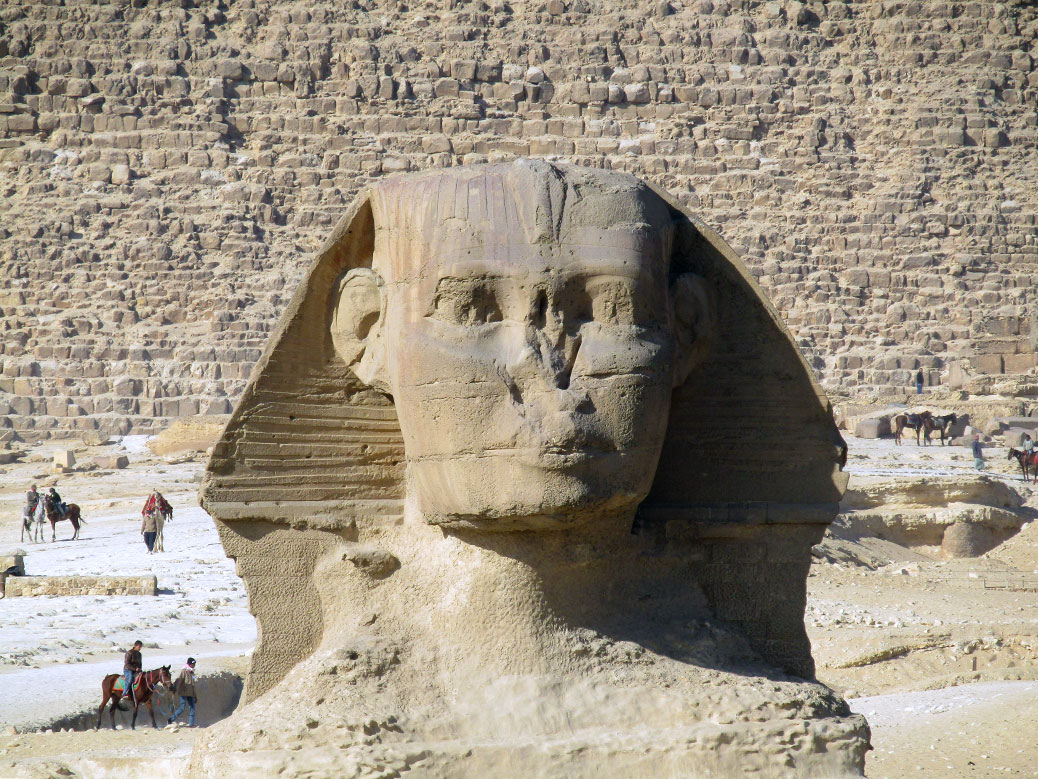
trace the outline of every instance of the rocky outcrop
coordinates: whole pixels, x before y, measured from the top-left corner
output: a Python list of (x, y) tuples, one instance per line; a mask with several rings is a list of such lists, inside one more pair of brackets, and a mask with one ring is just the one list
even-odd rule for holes
[(981, 475), (977, 477), (905, 479), (895, 479), (869, 484), (855, 484), (845, 494), (833, 533), (843, 537), (876, 537), (940, 558), (976, 557), (989, 551), (1017, 533), (1023, 525), (1032, 519), (1034, 512), (1024, 506), (1024, 497), (1004, 481)]
[(157, 432), (176, 416), (229, 413), (303, 264), (362, 185), (392, 173), (531, 155), (632, 172), (665, 187), (731, 240), (774, 301), (827, 387), (905, 387), (920, 367), (930, 387), (948, 378), (969, 389), (988, 376), (987, 390), (1037, 385), (1011, 378), (1034, 367), (1036, 329), (1030, 308), (1035, 259), (1038, 73), (1031, 52), (1038, 14), (1030, 2), (696, 0), (682, 3), (586, 2), (447, 4), (280, 2), (99, 4), (78, 0), (55, 5), (27, 1), (6, 4), (0, 16), (0, 261), (0, 423), (38, 436), (99, 429), (112, 433)]

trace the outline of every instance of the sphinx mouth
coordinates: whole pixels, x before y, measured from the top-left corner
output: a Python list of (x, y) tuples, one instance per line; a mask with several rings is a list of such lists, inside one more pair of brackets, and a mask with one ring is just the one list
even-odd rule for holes
[(512, 458), (525, 465), (541, 468), (556, 469), (563, 469), (580, 465), (611, 454), (616, 454), (616, 450), (579, 444), (575, 442), (564, 444), (555, 443), (503, 449), (484, 450), (483, 454), (494, 457)]

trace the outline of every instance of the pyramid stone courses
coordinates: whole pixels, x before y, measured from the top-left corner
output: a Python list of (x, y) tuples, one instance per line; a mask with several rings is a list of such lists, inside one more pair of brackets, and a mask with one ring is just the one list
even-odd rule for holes
[(394, 172), (534, 156), (626, 171), (662, 186), (733, 244), (775, 304), (825, 386), (858, 390), (907, 385), (920, 367), (935, 384), (957, 363), (973, 376), (1033, 370), (1038, 194), (1038, 74), (1032, 52), (1038, 9), (1031, 2), (596, 2), (577, 0), (412, 3), (164, 2), (98, 3), (71, 1), (0, 3), (0, 425), (45, 436), (99, 428), (114, 433), (155, 432), (176, 416), (229, 413), (304, 267), (362, 186)]

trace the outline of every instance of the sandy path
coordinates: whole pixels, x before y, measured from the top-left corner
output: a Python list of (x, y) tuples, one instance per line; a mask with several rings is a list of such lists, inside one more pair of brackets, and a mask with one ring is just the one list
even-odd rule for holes
[(931, 691), (885, 695), (850, 700), (853, 710), (866, 716), (872, 729), (874, 749), (867, 757), (867, 774), (874, 779), (895, 779), (908, 776), (941, 779), (963, 777), (1035, 776), (1038, 771), (1038, 740), (1034, 736), (1038, 723), (1038, 682), (990, 682)]

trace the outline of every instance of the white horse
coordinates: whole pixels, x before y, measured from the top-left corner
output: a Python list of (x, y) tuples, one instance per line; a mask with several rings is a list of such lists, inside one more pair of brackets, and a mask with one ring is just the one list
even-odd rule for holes
[(31, 542), (44, 542), (43, 533), (46, 516), (44, 502), (41, 498), (37, 502), (35, 510), (30, 514), (27, 505), (22, 508), (22, 527), (21, 538), (23, 541), (27, 533)]

